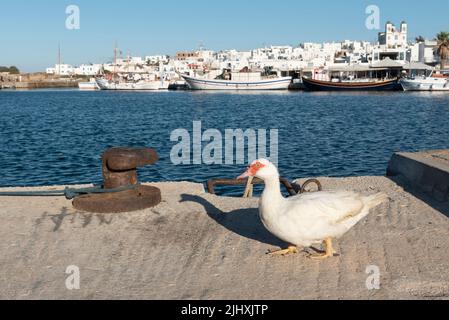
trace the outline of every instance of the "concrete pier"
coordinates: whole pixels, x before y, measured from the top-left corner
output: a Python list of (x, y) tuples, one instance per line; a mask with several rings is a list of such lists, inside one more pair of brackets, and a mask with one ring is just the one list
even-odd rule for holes
[(438, 150), (436, 151), (430, 151), (415, 153), (398, 153), (393, 156), (389, 165), (387, 175), (390, 176), (397, 176), (399, 175), (405, 177), (411, 185), (427, 193), (439, 201), (449, 201), (449, 150)]
[(36, 74), (31, 74), (9, 75), (0, 77), (0, 88), (9, 89), (20, 89), (24, 90), (33, 89), (58, 88), (73, 88), (78, 87), (78, 83), (83, 80), (80, 79), (62, 78), (59, 79), (47, 74), (43, 73), (34, 73)]
[[(321, 262), (308, 259), (306, 253), (285, 257), (270, 257), (265, 254), (267, 250), (282, 247), (286, 245), (269, 234), (262, 225), (258, 216), (258, 199), (239, 199), (213, 196), (205, 193), (202, 185), (190, 183), (160, 183), (155, 185), (161, 189), (163, 202), (155, 208), (138, 212), (121, 214), (88, 214), (74, 210), (70, 201), (63, 198), (0, 198), (0, 271), (0, 298), (5, 299), (260, 299), (449, 299), (449, 206), (426, 196), (418, 197), (405, 191), (401, 181), (394, 181), (384, 177), (361, 177), (338, 179), (320, 178), (325, 190), (353, 190), (367, 194), (385, 191), (391, 200), (372, 211), (370, 215), (336, 243), (335, 247), (340, 256)], [(80, 290), (67, 290), (66, 280), (70, 275), (65, 273), (69, 266), (77, 266), (80, 271)], [(379, 269), (380, 290), (368, 285), (373, 266)], [(1, 191), (23, 191), (30, 190), (14, 188)], [(60, 189), (60, 187), (49, 187), (31, 190)]]
[(39, 81), (17, 82), (13, 84), (12, 83), (12, 87), (16, 89), (36, 89), (57, 88), (77, 88), (78, 86), (78, 81), (68, 81), (63, 80), (59, 81)]

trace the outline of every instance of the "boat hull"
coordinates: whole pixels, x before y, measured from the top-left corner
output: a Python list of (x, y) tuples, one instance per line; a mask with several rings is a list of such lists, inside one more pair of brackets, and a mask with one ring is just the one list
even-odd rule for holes
[(400, 86), (397, 79), (392, 80), (377, 82), (360, 82), (348, 83), (340, 82), (322, 81), (303, 78), (303, 84), (305, 89), (311, 91), (389, 91), (400, 90)]
[(121, 82), (115, 82), (109, 81), (102, 79), (97, 79), (97, 83), (101, 90), (132, 90), (130, 91), (137, 90), (164, 90), (168, 89), (169, 85), (169, 81), (162, 81), (140, 82), (133, 83)]
[(80, 82), (78, 85), (80, 90), (85, 91), (90, 91), (99, 90), (100, 88), (96, 82)]
[(190, 89), (195, 90), (288, 90), (289, 85), (291, 84), (292, 78), (290, 77), (286, 77), (264, 80), (257, 81), (251, 82), (242, 82), (222, 80), (210, 80), (183, 76), (188, 85)]
[(401, 79), (400, 83), (404, 91), (449, 91), (449, 80), (438, 78), (427, 78), (425, 79)]

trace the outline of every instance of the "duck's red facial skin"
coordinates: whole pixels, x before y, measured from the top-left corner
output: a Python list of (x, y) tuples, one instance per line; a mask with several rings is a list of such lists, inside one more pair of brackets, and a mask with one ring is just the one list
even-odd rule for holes
[(238, 180), (243, 179), (250, 177), (254, 177), (257, 173), (260, 170), (265, 167), (267, 166), (263, 164), (258, 161), (257, 161), (249, 167), (247, 171), (239, 177), (237, 178)]
[(255, 176), (259, 170), (260, 170), (265, 167), (265, 165), (259, 162), (257, 162), (250, 166), (250, 167), (248, 171), (250, 176)]

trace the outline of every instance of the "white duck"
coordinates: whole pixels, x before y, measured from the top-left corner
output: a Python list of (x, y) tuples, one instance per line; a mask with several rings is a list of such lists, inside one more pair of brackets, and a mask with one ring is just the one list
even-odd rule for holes
[(324, 192), (308, 193), (288, 198), (284, 198), (281, 193), (278, 170), (272, 163), (265, 159), (261, 159), (253, 162), (246, 172), (237, 179), (242, 179), (250, 177), (256, 177), (265, 181), (265, 189), (260, 199), (259, 208), (261, 220), (266, 228), (275, 236), (291, 245), (288, 249), (270, 252), (274, 255), (285, 255), (298, 253), (298, 247), (309, 247), (315, 244), (324, 242), (325, 254), (312, 255), (311, 259), (326, 259), (335, 255), (332, 244), (333, 239), (342, 237), (346, 233), (360, 221), (368, 215), (371, 209), (379, 205), (388, 199), (387, 195), (381, 193), (370, 196), (365, 196), (352, 192)]

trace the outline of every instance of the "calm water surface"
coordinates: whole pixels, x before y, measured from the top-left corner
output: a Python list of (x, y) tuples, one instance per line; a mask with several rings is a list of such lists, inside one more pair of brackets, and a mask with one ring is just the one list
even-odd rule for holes
[(203, 182), (212, 177), (236, 177), (245, 166), (173, 166), (170, 160), (170, 151), (174, 144), (170, 139), (170, 133), (177, 128), (184, 128), (192, 132), (192, 121), (202, 121), (203, 129), (215, 128), (223, 131), (228, 128), (254, 128), (279, 129), (279, 163), (281, 174), (289, 178), (324, 176), (384, 175), (388, 161), (394, 151), (414, 151), (449, 147), (449, 93), (347, 93), (263, 92), (245, 93), (193, 92), (117, 92), (42, 91), (0, 91), (0, 186), (35, 186), (101, 182), (100, 155), (106, 149), (113, 146), (150, 146), (158, 151), (161, 159), (158, 164), (140, 170), (141, 181), (183, 180)]

